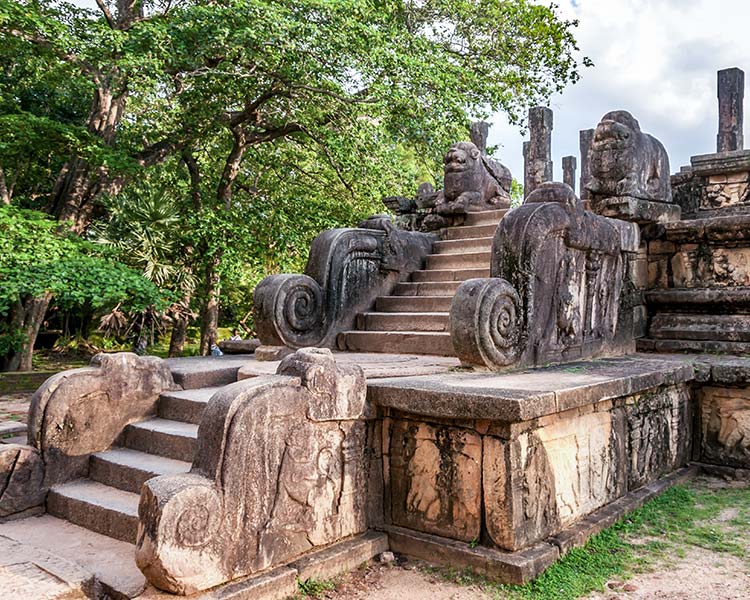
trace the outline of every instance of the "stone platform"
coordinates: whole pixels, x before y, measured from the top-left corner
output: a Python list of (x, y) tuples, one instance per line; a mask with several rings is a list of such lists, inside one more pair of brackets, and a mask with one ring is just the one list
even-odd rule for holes
[[(297, 578), (331, 578), (387, 549), (451, 566), (468, 568), (504, 582), (526, 583), (567, 552), (671, 485), (690, 476), (701, 465), (747, 470), (750, 458), (750, 359), (724, 356), (639, 354), (502, 373), (463, 369), (453, 357), (335, 353), (338, 365), (361, 365), (367, 377), (366, 438), (362, 436), (364, 462), (347, 449), (347, 460), (365, 477), (345, 475), (343, 485), (363, 498), (362, 529), (252, 574), (200, 592), (197, 598), (283, 598), (295, 592)], [(0, 540), (14, 556), (24, 557), (24, 568), (0, 562), (6, 578), (29, 598), (97, 597), (92, 590), (115, 597), (172, 598), (148, 585), (134, 564), (135, 545), (90, 531), (105, 513), (119, 523), (102, 498), (73, 501), (64, 491), (88, 480), (76, 480), (50, 491), (46, 510), (64, 517), (60, 502), (81, 508), (78, 525), (47, 515), (0, 523)], [(207, 406), (222, 404), (216, 397), (243, 386), (288, 385), (289, 377), (274, 375), (280, 363), (236, 357), (170, 360), (170, 370), (186, 385), (209, 382), (211, 387), (162, 391), (156, 420), (177, 419), (194, 427), (178, 471), (187, 471)], [(136, 540), (138, 489), (155, 474), (168, 474), (163, 468), (142, 468), (129, 478), (122, 465), (101, 462), (119, 452), (161, 463), (176, 446), (165, 436), (162, 450), (114, 448), (93, 456), (89, 476), (118, 490), (128, 487), (129, 508), (122, 520), (122, 540)], [(144, 427), (149, 421), (127, 425), (129, 429)], [(246, 447), (238, 455), (251, 456)]]

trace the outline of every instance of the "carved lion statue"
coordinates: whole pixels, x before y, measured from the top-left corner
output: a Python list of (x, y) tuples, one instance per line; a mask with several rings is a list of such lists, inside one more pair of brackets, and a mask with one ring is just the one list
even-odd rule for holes
[(606, 113), (596, 128), (589, 155), (591, 176), (585, 188), (596, 198), (627, 196), (649, 201), (671, 202), (671, 191), (669, 161), (667, 153), (661, 142), (652, 136), (641, 131), (639, 123), (628, 111), (619, 110)]
[(509, 207), (512, 176), (507, 167), (483, 154), (475, 144), (470, 142), (460, 142), (452, 145), (444, 158), (444, 190), (437, 204), (437, 212), (442, 215), (462, 214), (467, 212)]

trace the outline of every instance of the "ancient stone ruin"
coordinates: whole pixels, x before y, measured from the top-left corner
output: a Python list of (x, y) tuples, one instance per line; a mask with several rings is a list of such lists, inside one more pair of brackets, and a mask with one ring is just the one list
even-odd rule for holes
[[(750, 152), (742, 147), (743, 72), (732, 69), (720, 72), (717, 153), (694, 156), (689, 166), (670, 176), (666, 149), (626, 111), (614, 110), (580, 135), (580, 197), (574, 192), (576, 160), (564, 161), (564, 182), (553, 182), (551, 155), (552, 113), (546, 109), (531, 109), (523, 204), (509, 211), (510, 174), (486, 154), (486, 125), (475, 125), (468, 140), (450, 147), (445, 159), (445, 190), (421, 186), (415, 197), (384, 200), (397, 217), (374, 216), (355, 228), (323, 232), (313, 243), (305, 275), (271, 275), (256, 288), (257, 324), (261, 345), (255, 354), (165, 361), (128, 354), (100, 355), (87, 367), (52, 376), (35, 394), (30, 412), (28, 444), (0, 444), (0, 547), (28, 558), (34, 581), (75, 572), (81, 592), (95, 597), (170, 597), (160, 591), (202, 598), (279, 598), (295, 593), (297, 580), (328, 578), (388, 550), (474, 571), (504, 582), (526, 583), (570, 550), (671, 485), (701, 471), (748, 478), (750, 470)], [(102, 572), (83, 574), (49, 532), (31, 553), (23, 540), (42, 527), (51, 532), (64, 525), (82, 535), (112, 563), (130, 563), (140, 579), (128, 586)]]

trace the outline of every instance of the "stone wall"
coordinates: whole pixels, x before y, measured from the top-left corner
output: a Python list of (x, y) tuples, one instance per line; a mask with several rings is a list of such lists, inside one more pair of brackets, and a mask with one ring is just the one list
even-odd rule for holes
[(750, 469), (750, 387), (731, 388), (714, 386), (706, 386), (698, 391), (697, 398), (700, 411), (700, 460), (705, 463), (744, 469)]
[(692, 449), (693, 410), (689, 389), (685, 383), (659, 386), (634, 394), (599, 401), (526, 421), (462, 420), (430, 417), (384, 408), (382, 437), (385, 486), (385, 520), (389, 524), (468, 542), (477, 542), (511, 551), (523, 549), (558, 532), (588, 514), (688, 463)]

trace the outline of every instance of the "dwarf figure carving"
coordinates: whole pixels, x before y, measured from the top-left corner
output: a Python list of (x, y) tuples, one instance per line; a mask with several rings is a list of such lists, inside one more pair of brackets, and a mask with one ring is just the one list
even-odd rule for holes
[(436, 208), (438, 213), (442, 215), (462, 214), (473, 211), (507, 208), (510, 204), (511, 174), (507, 167), (483, 154), (478, 146), (470, 142), (460, 142), (452, 145), (444, 159), (444, 189)]
[(667, 152), (661, 142), (652, 136), (641, 131), (639, 123), (629, 112), (620, 110), (607, 113), (596, 128), (589, 153), (590, 167), (590, 178), (585, 187), (593, 195), (595, 200), (613, 197), (629, 197), (648, 201), (672, 202), (669, 163)]

